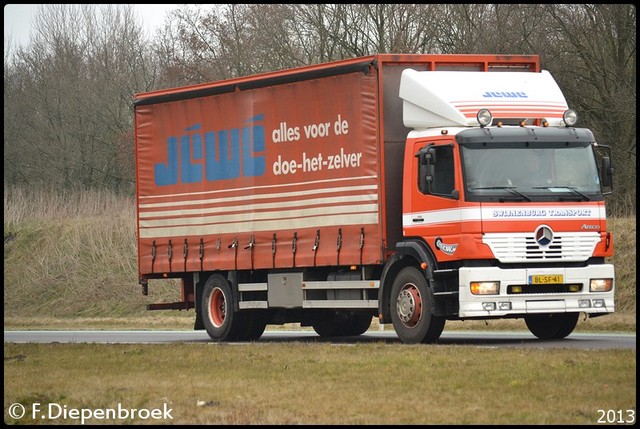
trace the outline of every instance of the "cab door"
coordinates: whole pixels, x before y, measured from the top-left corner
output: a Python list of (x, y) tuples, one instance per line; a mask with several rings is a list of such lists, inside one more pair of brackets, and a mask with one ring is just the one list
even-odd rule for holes
[(410, 171), (411, 177), (406, 177), (403, 204), (403, 232), (405, 237), (418, 237), (424, 239), (431, 248), (439, 261), (458, 259), (455, 255), (460, 240), (461, 228), (463, 217), (460, 205), (460, 190), (461, 186), (460, 169), (455, 167), (459, 164), (459, 156), (456, 145), (450, 140), (421, 140), (414, 143), (412, 150), (414, 157), (406, 159), (405, 171)]

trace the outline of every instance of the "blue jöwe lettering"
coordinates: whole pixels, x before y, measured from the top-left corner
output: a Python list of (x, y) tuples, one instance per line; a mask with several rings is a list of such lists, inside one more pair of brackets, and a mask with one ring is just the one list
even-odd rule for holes
[(521, 92), (493, 91), (487, 91), (481, 95), (483, 96), (481, 97), (490, 98), (528, 98), (528, 96), (525, 92)]
[(203, 147), (203, 135), (200, 131), (202, 124), (196, 124), (185, 129), (185, 134), (179, 137), (171, 136), (167, 138), (167, 163), (156, 163), (154, 173), (155, 185), (160, 186), (174, 185), (179, 182), (186, 183), (200, 182), (204, 180), (213, 181), (236, 178), (242, 175), (248, 177), (265, 175), (266, 163), (264, 154), (265, 146), (265, 134), (263, 125), (256, 123), (264, 119), (264, 115), (260, 114), (248, 120), (249, 125), (241, 128), (233, 128), (226, 130), (211, 131), (204, 133), (204, 151)]

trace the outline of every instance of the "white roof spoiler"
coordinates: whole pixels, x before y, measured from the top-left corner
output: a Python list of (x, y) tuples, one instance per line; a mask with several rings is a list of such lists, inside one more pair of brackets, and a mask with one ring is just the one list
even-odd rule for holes
[(561, 125), (563, 112), (569, 108), (559, 87), (548, 71), (537, 72), (480, 72), (458, 71), (418, 71), (411, 69), (404, 69), (401, 78), (399, 95), (403, 100), (403, 120), (406, 127), (417, 129), (451, 126), (479, 126), (476, 116), (479, 109), (490, 109), (495, 121), (503, 119), (545, 119), (551, 127)]

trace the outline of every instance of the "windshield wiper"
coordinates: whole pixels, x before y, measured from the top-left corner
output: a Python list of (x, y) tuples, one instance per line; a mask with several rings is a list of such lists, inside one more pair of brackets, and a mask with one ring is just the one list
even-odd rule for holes
[(587, 201), (591, 201), (591, 198), (585, 194), (579, 191), (574, 187), (567, 186), (549, 187), (545, 187), (547, 186), (543, 187), (534, 187), (531, 189), (562, 189), (562, 190), (566, 189), (577, 195), (581, 197), (580, 199), (583, 200)]
[(476, 187), (469, 189), (472, 190), (497, 190), (495, 189), (505, 190), (513, 194), (514, 195), (518, 196), (527, 201), (533, 201), (529, 197), (516, 190), (516, 187), (510, 186), (512, 187), (506, 186), (495, 186), (491, 187)]

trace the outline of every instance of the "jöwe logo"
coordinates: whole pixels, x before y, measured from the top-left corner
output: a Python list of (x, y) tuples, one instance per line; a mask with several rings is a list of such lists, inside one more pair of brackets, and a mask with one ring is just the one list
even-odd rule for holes
[(196, 124), (185, 129), (185, 134), (179, 137), (171, 136), (167, 138), (167, 163), (156, 163), (154, 172), (155, 184), (159, 186), (175, 185), (179, 182), (186, 183), (202, 182), (204, 178), (208, 181), (213, 181), (236, 178), (242, 175), (247, 177), (264, 175), (266, 167), (265, 152), (265, 134), (263, 125), (256, 123), (264, 120), (264, 115), (260, 114), (248, 120), (249, 126), (200, 133), (201, 124)]

